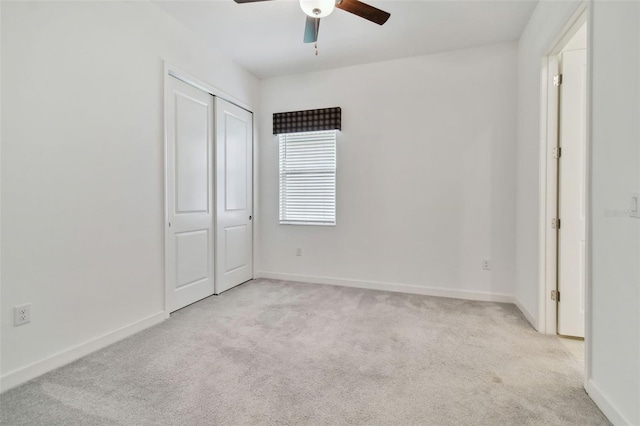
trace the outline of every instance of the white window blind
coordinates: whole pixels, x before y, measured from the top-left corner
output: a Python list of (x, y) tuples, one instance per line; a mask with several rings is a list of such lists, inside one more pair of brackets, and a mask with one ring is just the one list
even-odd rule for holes
[(331, 225), (336, 224), (336, 130), (327, 131), (280, 134), (279, 139), (279, 207), (280, 224)]

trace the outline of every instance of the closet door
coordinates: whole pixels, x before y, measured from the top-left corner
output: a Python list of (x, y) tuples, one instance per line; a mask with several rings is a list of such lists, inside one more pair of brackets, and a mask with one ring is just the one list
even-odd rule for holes
[(252, 172), (253, 160), (252, 144), (253, 138), (252, 113), (216, 97), (215, 101), (216, 117), (215, 123), (216, 131), (216, 242), (215, 246), (216, 252), (215, 262), (216, 268), (215, 290), (218, 294), (253, 278), (253, 240), (252, 217), (253, 179)]
[(170, 313), (214, 293), (214, 274), (213, 177), (213, 97), (209, 94), (171, 77), (168, 84), (167, 109), (166, 189), (167, 215), (165, 248), (166, 252), (166, 288), (167, 306)]

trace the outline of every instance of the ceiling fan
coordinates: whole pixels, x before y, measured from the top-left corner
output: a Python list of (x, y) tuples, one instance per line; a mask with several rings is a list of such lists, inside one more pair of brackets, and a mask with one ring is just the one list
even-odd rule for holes
[[(325, 17), (332, 13), (335, 8), (341, 9), (378, 24), (383, 25), (390, 17), (389, 13), (369, 5), (358, 0), (300, 0), (300, 5), (305, 14), (307, 15), (304, 34), (304, 43), (317, 43), (320, 19)], [(240, 4), (271, 0), (234, 0), (236, 3)]]

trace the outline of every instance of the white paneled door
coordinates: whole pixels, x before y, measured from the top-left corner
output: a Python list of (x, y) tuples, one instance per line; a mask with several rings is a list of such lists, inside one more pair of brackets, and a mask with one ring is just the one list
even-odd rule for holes
[(253, 155), (252, 144), (253, 137), (252, 114), (216, 96), (215, 100), (216, 118), (215, 122), (216, 132), (216, 202), (215, 206), (216, 214), (216, 279), (215, 289), (216, 295), (253, 278), (253, 241), (252, 222), (253, 208), (252, 204), (253, 190), (252, 159)]
[(166, 251), (167, 309), (172, 312), (214, 293), (214, 252), (213, 177), (213, 121), (214, 117), (213, 96), (178, 80), (170, 76), (168, 83), (167, 104), (167, 127), (166, 190), (167, 196)]
[(586, 50), (565, 51), (562, 55), (562, 83), (560, 87), (560, 112), (559, 141), (561, 148), (559, 163), (559, 216), (561, 221), (558, 236), (558, 287), (560, 295), (558, 306), (558, 334), (584, 338), (585, 322), (586, 218)]

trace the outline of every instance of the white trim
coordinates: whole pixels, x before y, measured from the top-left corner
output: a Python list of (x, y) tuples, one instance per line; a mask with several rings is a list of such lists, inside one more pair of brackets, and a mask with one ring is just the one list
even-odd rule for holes
[[(547, 158), (552, 142), (548, 140), (551, 126), (549, 119), (555, 118), (549, 106), (557, 108), (555, 102), (550, 101), (549, 96), (552, 92), (550, 87), (551, 83), (549, 76), (556, 72), (558, 65), (556, 56), (550, 55), (542, 58), (540, 80), (541, 85), (540, 96), (540, 132), (539, 167), (539, 186), (540, 190), (539, 199), (539, 252), (538, 325), (538, 332), (545, 334), (555, 334), (555, 328), (550, 331), (550, 325), (555, 323), (550, 322), (547, 315), (549, 308), (546, 298), (550, 287), (555, 288), (555, 273), (550, 273), (556, 268), (555, 263), (550, 265), (548, 259), (555, 259), (556, 247), (554, 234), (550, 230), (549, 215), (555, 216), (555, 200), (548, 191), (550, 179), (557, 179), (549, 168)], [(549, 282), (550, 276), (554, 277), (553, 282)], [(557, 101), (557, 95), (553, 98)]]
[[(593, 12), (593, 0), (589, 0), (586, 11), (587, 25), (587, 68), (586, 72), (587, 86), (586, 106), (587, 110), (586, 149), (586, 167), (585, 171), (586, 177), (586, 213), (588, 219), (594, 217), (591, 204), (592, 192), (592, 100), (593, 87), (592, 85), (593, 67)], [(585, 389), (588, 389), (592, 374), (592, 354), (593, 350), (592, 337), (593, 312), (592, 297), (592, 240), (592, 221), (587, 219), (586, 230), (586, 261), (587, 265), (585, 277), (585, 316), (585, 351), (584, 384)]]
[(252, 267), (252, 277), (256, 276), (257, 265), (259, 257), (258, 248), (260, 246), (259, 219), (259, 160), (259, 151), (258, 136), (259, 132), (257, 114), (252, 112), (252, 132), (253, 136), (252, 157), (252, 168), (253, 172), (252, 181), (253, 200), (252, 201), (252, 219), (253, 223), (252, 229), (253, 235), (252, 242), (253, 240), (252, 254), (253, 258)]
[[(557, 289), (556, 275), (557, 267), (557, 236), (556, 231), (551, 229), (551, 219), (557, 215), (557, 165), (554, 161), (552, 151), (557, 144), (557, 125), (558, 109), (557, 94), (551, 85), (552, 77), (557, 73), (558, 65), (556, 57), (565, 45), (587, 20), (590, 13), (590, 8), (588, 0), (583, 0), (565, 21), (564, 25), (560, 27), (548, 44), (547, 54), (542, 58), (541, 71), (540, 136), (539, 176), (540, 194), (539, 231), (540, 250), (539, 255), (539, 279), (538, 332), (554, 335), (557, 333), (557, 304), (550, 299), (550, 291)], [(587, 134), (587, 149), (590, 139), (589, 128)], [(590, 170), (587, 163), (587, 177)], [(591, 25), (586, 29), (591, 33)], [(590, 86), (586, 95), (590, 96)], [(587, 187), (587, 197), (589, 197), (589, 187)], [(588, 56), (591, 49), (587, 48)], [(588, 68), (587, 73), (589, 78), (590, 72)]]
[(536, 319), (524, 306), (515, 296), (513, 302), (527, 320), (532, 326), (534, 329), (538, 330), (538, 323)]
[[(554, 142), (557, 144), (557, 133), (554, 137), (551, 127), (557, 124), (557, 94), (553, 95), (551, 90), (547, 91), (554, 71), (558, 66), (556, 56), (586, 21), (587, 25), (587, 114), (588, 120), (586, 132), (586, 184), (587, 226), (586, 232), (587, 250), (587, 264), (585, 274), (585, 303), (586, 307), (585, 318), (585, 350), (584, 387), (588, 390), (592, 369), (592, 350), (591, 333), (593, 320), (592, 315), (591, 250), (592, 235), (591, 228), (591, 159), (592, 69), (593, 59), (592, 54), (593, 28), (592, 5), (593, 0), (583, 0), (565, 21), (565, 25), (555, 33), (555, 38), (548, 45), (547, 54), (543, 59), (541, 81), (542, 87), (541, 100), (540, 179), (540, 197), (541, 203), (540, 216), (539, 315), (538, 332), (549, 334), (557, 334), (557, 303), (550, 300), (550, 291), (557, 288), (557, 234), (550, 230), (550, 219), (555, 216), (557, 205), (556, 193), (557, 189), (557, 165), (548, 168), (549, 161), (553, 159), (550, 151)], [(547, 188), (554, 185), (555, 181), (555, 189), (549, 193)]]
[(169, 108), (168, 107), (170, 100), (168, 87), (170, 78), (168, 65), (165, 61), (164, 65), (163, 84), (163, 103), (162, 107), (164, 112), (163, 129), (164, 156), (163, 160), (163, 180), (164, 186), (163, 197), (164, 195), (163, 204), (164, 208), (163, 213), (163, 221), (164, 225), (163, 234), (163, 247), (164, 283), (164, 300), (163, 304), (164, 310), (164, 318), (168, 319), (170, 315), (170, 310), (168, 306), (170, 298), (169, 290), (170, 286), (168, 279), (169, 274), (168, 261), (169, 256), (168, 251), (169, 243), (168, 238), (170, 237), (168, 216), (169, 218), (168, 191), (168, 148), (169, 144), (168, 137)]
[(544, 243), (540, 245), (544, 251), (544, 257), (540, 260), (544, 268), (540, 273), (545, 285), (541, 287), (541, 292), (540, 296), (543, 301), (540, 305), (541, 314), (540, 319), (540, 333), (556, 335), (557, 329), (557, 315), (558, 309), (557, 302), (551, 301), (551, 291), (557, 289), (558, 249), (558, 231), (551, 226), (552, 220), (556, 217), (558, 210), (558, 162), (553, 156), (553, 151), (558, 145), (558, 89), (552, 85), (553, 78), (559, 71), (558, 57), (554, 54), (546, 58), (546, 66), (542, 75), (542, 94), (544, 101), (545, 115), (540, 118), (545, 127), (540, 131), (543, 136), (540, 155), (541, 170), (540, 174), (544, 182), (542, 192), (545, 197), (542, 202), (542, 231)]
[(507, 303), (514, 303), (514, 296), (505, 294), (444, 288), (442, 287), (429, 287), (410, 284), (404, 284), (362, 280), (317, 276), (259, 271), (256, 278), (276, 279), (279, 280), (304, 282), (316, 284), (321, 284), (396, 292), (451, 298), (480, 301), (485, 301)]
[(614, 426), (627, 426), (632, 424), (611, 402), (602, 392), (593, 380), (589, 378), (586, 389), (588, 394), (598, 407)]
[(562, 52), (562, 51), (568, 43), (581, 28), (583, 24), (587, 22), (588, 18), (588, 13), (590, 10), (590, 0), (583, 0), (570, 15), (561, 29), (556, 33), (557, 35), (552, 42), (548, 44), (548, 50), (547, 48), (548, 55), (556, 55)]
[[(1, 160), (2, 134), (1, 128), (2, 118), (2, 110), (1, 106), (2, 102), (0, 102), (0, 166), (2, 162)], [(1, 76), (2, 64), (1, 66), (2, 59), (2, 55), (1, 48), (2, 44), (1, 39), (1, 30), (0, 32), (0, 83), (2, 80)], [(0, 224), (2, 223), (1, 216), (1, 210), (2, 212), (1, 205), (2, 205), (1, 200), (1, 194), (0, 196)], [(1, 17), (2, 13), (2, 5), (0, 1), (0, 22), (2, 21)], [(2, 187), (1, 182), (1, 178), (2, 174), (0, 169), (0, 188)], [(0, 307), (0, 318), (5, 318), (1, 314), (3, 313)], [(1, 273), (0, 276), (0, 289), (2, 288), (1, 279)], [(1, 253), (1, 242), (0, 245), (0, 259), (2, 258)], [(1, 94), (1, 83), (0, 86), (0, 99), (2, 99)], [(2, 241), (1, 234), (1, 228), (0, 231), (0, 241)], [(1, 364), (1, 358), (0, 360), (0, 366)], [(6, 35), (5, 38), (6, 41)], [(1, 379), (0, 382), (1, 385)]]
[(251, 248), (251, 254), (253, 257), (253, 262), (251, 262), (251, 278), (256, 277), (256, 264), (258, 260), (258, 239), (260, 234), (256, 220), (259, 212), (258, 199), (258, 192), (260, 184), (258, 180), (258, 159), (259, 152), (257, 151), (258, 147), (258, 130), (256, 114), (251, 113), (252, 138), (251, 161), (251, 179), (253, 179), (251, 186), (252, 195), (251, 206), (252, 229), (253, 234), (251, 241), (253, 245)]
[(143, 330), (160, 323), (165, 319), (164, 311), (162, 311), (98, 337), (92, 339), (73, 347), (21, 368), (8, 373), (0, 378), (0, 391), (3, 392), (60, 367), (68, 364), (76, 360), (123, 339), (131, 336)]

